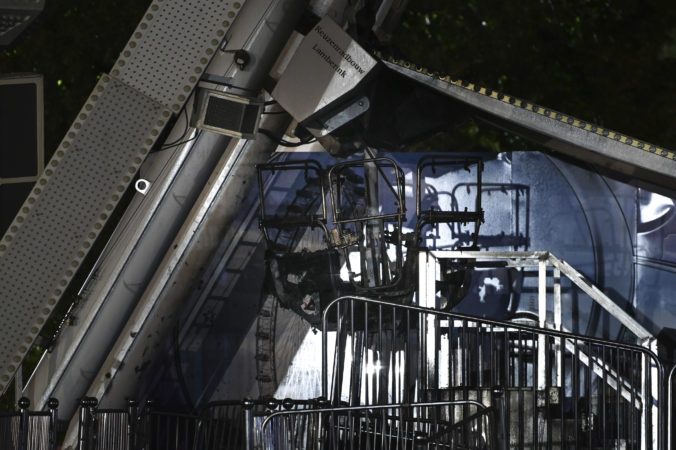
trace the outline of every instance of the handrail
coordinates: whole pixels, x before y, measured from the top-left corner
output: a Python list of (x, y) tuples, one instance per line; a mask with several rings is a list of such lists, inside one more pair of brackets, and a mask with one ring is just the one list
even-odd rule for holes
[[(500, 251), (430, 251), (431, 255), (438, 258), (479, 259), (501, 259), (510, 261), (521, 260), (532, 260), (543, 261), (559, 270), (588, 295), (598, 304), (637, 336), (640, 342), (647, 346), (655, 337), (642, 325), (621, 308), (587, 278), (569, 264), (547, 251), (518, 252)], [(513, 267), (525, 267), (527, 264), (514, 263)]]
[(673, 417), (673, 386), (674, 376), (676, 372), (676, 365), (674, 365), (670, 371), (668, 376), (667, 387), (667, 449), (672, 450), (672, 443), (673, 435), (672, 437)]
[[(322, 313), (322, 333), (323, 345), (326, 345), (328, 329), (328, 315), (333, 305), (345, 300), (355, 300), (378, 305), (387, 306), (423, 313), (430, 313), (450, 319), (473, 321), (497, 327), (507, 327), (511, 329), (545, 334), (552, 337), (585, 340), (595, 344), (604, 345), (611, 345), (616, 348), (641, 352), (652, 359), (659, 372), (660, 381), (664, 378), (664, 368), (658, 357), (651, 349), (641, 346), (605, 340), (600, 338), (591, 337), (576, 333), (540, 328), (518, 323), (509, 323), (457, 313), (452, 313), (435, 309), (411, 305), (403, 305), (388, 301), (359, 296), (341, 296), (330, 302)], [(324, 395), (328, 392), (328, 370), (327, 372), (328, 355), (322, 353), (322, 383)]]
[[(558, 330), (516, 323), (498, 321), (462, 314), (453, 313), (419, 306), (397, 304), (390, 301), (357, 296), (343, 296), (332, 301), (323, 311), (322, 344), (322, 389), (325, 396), (329, 394), (328, 335), (331, 326), (330, 317), (334, 321), (343, 316), (351, 323), (350, 328), (342, 328), (341, 323), (335, 323), (338, 334), (361, 331), (375, 333), (371, 341), (375, 346), (372, 353), (380, 352), (378, 335), (382, 334), (380, 322), (386, 313), (387, 320), (395, 324), (397, 315), (403, 320), (414, 312), (414, 322), (423, 326), (447, 322), (443, 329), (459, 326), (458, 330), (465, 329), (473, 324), (478, 328), (487, 329), (476, 333), (504, 332), (507, 340), (507, 333), (519, 336), (515, 349), (519, 351), (537, 348), (538, 354), (534, 356), (532, 387), (529, 381), (524, 385), (517, 381), (516, 387), (525, 386), (533, 390), (533, 405), (535, 405), (536, 390), (545, 389), (549, 386), (560, 386), (561, 381), (547, 381), (555, 374), (545, 375), (545, 370), (552, 370), (564, 363), (559, 355), (551, 363), (547, 363), (546, 351), (565, 351), (569, 356), (580, 359), (603, 383), (611, 387), (615, 386), (619, 396), (623, 398), (626, 404), (639, 409), (640, 415), (635, 417), (631, 412), (631, 421), (639, 419), (635, 426), (641, 426), (641, 439), (652, 448), (660, 448), (664, 439), (665, 423), (665, 402), (662, 397), (663, 392), (657, 387), (662, 386), (665, 378), (664, 367), (653, 350), (643, 346), (616, 342)], [(619, 359), (609, 365), (598, 358), (605, 358), (607, 350), (609, 355), (619, 355), (622, 351), (636, 359), (629, 370), (636, 371), (633, 376), (616, 371), (615, 365), (619, 368)], [(437, 358), (434, 345), (425, 340), (426, 333), (419, 334), (421, 350), (426, 356), (420, 354), (415, 358)], [(596, 348), (603, 353), (592, 357), (591, 353), (585, 353), (585, 348)], [(574, 385), (575, 381), (568, 381), (567, 385), (573, 389), (573, 397), (578, 395), (578, 388)], [(575, 420), (583, 420), (579, 415), (588, 413), (575, 407)], [(438, 361), (423, 359), (419, 363), (437, 365)], [(612, 420), (613, 413), (604, 413), (605, 420)], [(374, 325), (368, 325), (366, 318), (373, 316)], [(457, 384), (458, 388), (467, 388), (475, 385)], [(342, 373), (343, 368), (335, 367), (333, 372)], [(634, 381), (624, 380), (625, 375), (633, 377)], [(589, 395), (590, 387), (585, 387), (585, 395)], [(467, 331), (458, 331), (459, 336), (464, 336)], [(379, 360), (383, 358), (387, 361), (388, 356), (378, 356)], [(587, 371), (584, 380), (592, 376)], [(539, 382), (541, 369), (543, 384)], [(577, 370), (574, 366), (566, 371)], [(424, 380), (427, 375), (419, 374)], [(435, 384), (432, 388), (441, 388)], [(355, 308), (360, 312), (355, 315)], [(483, 384), (478, 386), (491, 387)], [(477, 356), (482, 359), (487, 356)], [(362, 343), (359, 347), (367, 345)], [(557, 380), (561, 379), (559, 373)], [(653, 442), (648, 444), (645, 440)]]
[[(488, 413), (497, 413), (497, 408), (489, 407), (482, 403), (474, 400), (458, 400), (452, 401), (401, 403), (361, 406), (348, 406), (301, 410), (275, 412), (264, 419), (259, 430), (260, 442), (265, 442), (268, 425), (278, 417), (296, 417), (301, 419), (293, 422), (305, 427), (311, 426), (314, 416), (319, 422), (318, 427), (319, 435), (312, 436), (301, 433), (307, 446), (311, 441), (320, 448), (324, 448), (323, 440), (332, 438), (322, 434), (326, 429), (321, 423), (328, 418), (330, 423), (337, 417), (346, 417), (348, 421), (365, 419), (377, 422), (379, 417), (383, 420), (401, 420), (407, 423), (419, 423), (411, 428), (404, 424), (404, 429), (414, 433), (410, 435), (401, 433), (401, 428), (396, 432), (389, 430), (383, 425), (374, 426), (374, 430), (366, 432), (376, 435), (383, 439), (382, 448), (385, 448), (385, 440), (394, 439), (397, 443), (400, 439), (411, 440), (416, 444), (424, 445), (442, 437), (447, 436), (468, 423), (465, 419), (480, 420)], [(425, 408), (449, 408), (458, 406), (463, 407), (472, 406), (477, 408), (477, 412), (456, 422), (450, 422), (448, 418), (438, 422), (436, 418), (426, 418)], [(352, 438), (361, 443), (363, 438), (359, 434), (363, 429), (350, 423), (342, 425), (348, 433), (341, 436), (335, 434), (334, 438), (345, 439), (353, 443)], [(441, 425), (448, 428), (425, 430), (432, 435), (425, 435), (423, 430), (417, 428), (430, 426), (434, 427)], [(495, 439), (495, 435), (490, 429), (492, 424), (488, 423), (487, 436)], [(254, 449), (253, 435), (247, 443), (247, 449)], [(412, 410), (412, 415), (407, 414), (406, 410)], [(392, 414), (385, 412), (392, 410)], [(352, 435), (353, 432), (359, 435)]]
[(566, 262), (548, 253), (548, 260), (553, 266), (557, 268), (571, 280), (575, 284), (591, 297), (597, 303), (637, 336), (637, 338), (645, 344), (655, 338), (652, 334), (625, 311), (622, 309), (604, 293), (582, 274), (571, 266)]
[[(28, 398), (22, 397), (18, 402), (18, 410), (13, 412), (0, 413), (1, 422), (9, 421), (10, 427), (2, 426), (0, 432), (0, 441), (3, 445), (11, 443), (13, 448), (20, 450), (25, 450), (36, 447), (44, 448), (50, 450), (56, 449), (56, 423), (57, 419), (59, 402), (55, 398), (50, 398), (47, 405), (48, 411), (37, 411), (29, 410), (30, 402)], [(36, 427), (31, 423), (35, 417), (42, 422), (40, 427)], [(15, 426), (11, 426), (13, 422)]]
[(470, 405), (475, 406), (483, 410), (489, 408), (481, 402), (470, 400), (463, 400), (459, 401), (424, 402), (418, 403), (399, 403), (380, 405), (371, 405), (349, 406), (323, 408), (302, 410), (278, 411), (266, 417), (261, 426), (263, 431), (268, 423), (275, 417), (283, 415), (303, 414), (314, 413), (324, 413), (347, 412), (375, 410), (420, 407), (458, 406), (463, 405)]
[(421, 443), (428, 443), (437, 438), (447, 435), (452, 432), (470, 423), (478, 418), (486, 416), (493, 413), (498, 414), (498, 409), (492, 406), (487, 408), (484, 404), (484, 408), (477, 412), (461, 419), (461, 420), (452, 424), (446, 429), (430, 436), (420, 442)]

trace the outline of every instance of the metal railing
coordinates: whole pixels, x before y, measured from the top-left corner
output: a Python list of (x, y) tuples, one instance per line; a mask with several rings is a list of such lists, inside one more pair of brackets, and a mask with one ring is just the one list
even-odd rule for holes
[(196, 431), (195, 448), (204, 449), (232, 448), (236, 449), (244, 447), (245, 439), (244, 405), (242, 401), (223, 401), (208, 404), (202, 409)]
[(20, 399), (18, 403), (19, 411), (12, 413), (0, 415), (0, 448), (4, 450), (56, 450), (56, 424), (58, 401), (54, 399), (48, 400), (48, 411), (29, 411), (30, 403), (26, 397)]
[(666, 447), (668, 450), (672, 450), (673, 446), (673, 428), (674, 424), (673, 420), (674, 400), (673, 396), (674, 394), (673, 390), (676, 371), (676, 364), (671, 369), (668, 376), (667, 385), (667, 399), (668, 403), (667, 408), (667, 417), (666, 421), (667, 427), (667, 443)]
[(146, 402), (143, 408), (139, 408), (137, 402), (130, 400), (126, 409), (97, 409), (97, 399), (84, 397), (80, 403), (81, 407), (79, 419), (78, 450), (134, 450), (138, 449), (171, 450), (193, 450), (199, 417), (195, 414), (156, 410), (151, 402)]
[(195, 414), (161, 410), (154, 407), (152, 402), (146, 402), (142, 408), (134, 401), (129, 401), (126, 409), (99, 409), (95, 398), (82, 398), (81, 403), (78, 450), (210, 450), (251, 448), (254, 434), (260, 433), (260, 425), (267, 416), (279, 410), (293, 411), (302, 409), (315, 408), (324, 403), (318, 400), (267, 399), (222, 401), (207, 403)]
[(522, 448), (574, 446), (578, 448), (662, 448), (664, 398), (655, 392), (654, 385), (663, 386), (663, 368), (654, 353), (643, 347), (623, 344), (552, 330), (483, 319), (419, 307), (398, 305), (378, 300), (356, 297), (343, 297), (332, 302), (323, 315), (323, 392), (336, 406), (341, 400), (352, 406), (360, 406), (437, 401), (478, 401), (488, 405), (494, 405), (493, 391), (504, 390), (506, 437), (509, 446)]
[[(401, 291), (404, 280), (403, 227), (406, 212), (404, 171), (392, 159), (382, 157), (342, 162), (334, 165), (328, 170), (329, 190), (333, 214), (332, 218), (338, 238), (333, 240), (335, 245), (342, 250), (350, 281), (356, 290), (389, 293)], [(350, 253), (359, 254), (358, 264), (350, 258)]]
[[(472, 223), (474, 227), (469, 236), (471, 243), (467, 248), (478, 249), (478, 240), (480, 227), (484, 220), (484, 212), (482, 208), (482, 183), (483, 159), (474, 157), (462, 157), (443, 155), (428, 155), (421, 158), (418, 163), (416, 175), (416, 213), (418, 220), (415, 233), (419, 238), (423, 239), (422, 231), (427, 226), (432, 226), (444, 223), (451, 225), (455, 235), (459, 237), (461, 224)], [(443, 210), (439, 204), (439, 193), (433, 189), (430, 193), (424, 186), (426, 169), (430, 169), (434, 173), (442, 167), (462, 167), (469, 172), (473, 166), (476, 176), (476, 181), (473, 186), (477, 189), (474, 201), (474, 207), (472, 211), (461, 211), (455, 203), (458, 199), (452, 194), (451, 210)]]
[[(81, 403), (79, 441), (79, 450), (116, 450), (151, 449), (180, 450), (323, 448), (362, 448), (369, 443), (376, 448), (495, 448), (496, 436), (503, 434), (500, 422), (495, 420), (496, 409), (474, 401), (453, 401), (384, 405), (369, 407), (340, 407), (328, 408), (329, 403), (324, 399), (305, 400), (273, 399), (212, 402), (201, 408), (199, 416), (158, 411), (153, 409), (151, 402), (140, 409), (135, 401), (129, 401), (127, 409), (99, 409), (95, 398), (82, 398)], [(25, 401), (21, 412), (0, 417), (0, 448), (10, 450), (56, 450), (54, 426), (47, 430), (46, 425), (55, 423), (57, 402), (53, 401), (49, 413), (28, 412)]]
[[(160, 411), (147, 404), (142, 408), (132, 401), (126, 410), (98, 409), (96, 399), (83, 399), (80, 418), (79, 450), (134, 449), (192, 450), (228, 448), (458, 448), (618, 448), (654, 449), (671, 448), (673, 369), (664, 385), (664, 369), (651, 349), (652, 337), (626, 313), (615, 316), (635, 334), (642, 346), (617, 343), (562, 331), (560, 277), (565, 274), (607, 310), (613, 312), (613, 303), (570, 266), (545, 252), (504, 252), (507, 266), (538, 268), (538, 327), (484, 319), (417, 306), (406, 306), (364, 297), (341, 297), (330, 303), (324, 312), (322, 326), (322, 387), (325, 400), (269, 400), (208, 403), (195, 414)], [(20, 402), (20, 412), (0, 417), (0, 449), (53, 450), (55, 441), (56, 402), (50, 402), (50, 413), (29, 413), (27, 401)], [(498, 258), (494, 252), (429, 252), (421, 263), (419, 301), (431, 305), (436, 299), (435, 258)], [(554, 324), (547, 324), (547, 310), (553, 297)], [(545, 284), (549, 277), (555, 282), (552, 288)]]
[(267, 399), (222, 401), (207, 403), (200, 411), (200, 417), (197, 429), (197, 436), (195, 440), (195, 450), (242, 449), (253, 448), (254, 436), (260, 433), (261, 425), (264, 419), (277, 411), (299, 411), (318, 407), (324, 403), (320, 399), (308, 400), (279, 399), (269, 398)]
[[(263, 450), (310, 449), (449, 449), (457, 448), (497, 449), (497, 421), (491, 420), (496, 410), (474, 401), (449, 401), (412, 404), (397, 404), (349, 407), (338, 407), (276, 412), (270, 415), (262, 422), (261, 433), (256, 435), (255, 448)], [(465, 417), (458, 421), (458, 415)]]
[[(655, 352), (655, 337), (641, 324), (597, 287), (587, 278), (569, 264), (549, 252), (541, 251), (420, 251), (419, 256), (419, 305), (432, 308), (436, 307), (437, 275), (439, 263), (444, 260), (462, 263), (469, 267), (517, 269), (527, 273), (537, 272), (537, 285), (533, 286), (537, 300), (536, 311), (539, 328), (553, 328), (559, 331), (566, 331), (563, 325), (563, 298), (562, 283), (563, 277), (567, 278), (573, 286), (588, 295), (591, 301), (604, 310), (620, 324), (637, 336), (635, 342)], [(549, 312), (552, 320), (547, 324)]]

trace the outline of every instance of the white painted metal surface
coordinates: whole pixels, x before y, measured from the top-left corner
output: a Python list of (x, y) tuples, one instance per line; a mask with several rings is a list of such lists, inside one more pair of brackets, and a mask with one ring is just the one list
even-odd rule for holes
[[(419, 276), (420, 284), (419, 295), (428, 298), (419, 300), (419, 305), (434, 305), (436, 292), (428, 288), (430, 273), (434, 273), (438, 259), (473, 259), (487, 261), (504, 261), (507, 267), (538, 267), (538, 327), (543, 328), (553, 328), (568, 332), (562, 322), (561, 273), (565, 276), (637, 337), (638, 343), (651, 352), (656, 353), (656, 339), (649, 331), (614, 302), (582, 274), (567, 263), (548, 252), (538, 251), (531, 252), (479, 251), (432, 251), (427, 254), (421, 253), (419, 257)], [(575, 344), (565, 339), (557, 338), (558, 352), (573, 349), (583, 364), (589, 367), (597, 374), (610, 373), (610, 378), (605, 380), (611, 388), (617, 389), (625, 398), (633, 398), (630, 389), (639, 390), (639, 394), (635, 404), (641, 416), (642, 426), (644, 430), (649, 416), (652, 423), (657, 423), (659, 416), (659, 405), (639, 400), (648, 398), (648, 388), (652, 399), (662, 399), (658, 384), (657, 367), (648, 365), (645, 360), (641, 360), (642, 386), (629, 386), (613, 373), (612, 369), (603, 362), (587, 355), (583, 349), (575, 348)], [(538, 340), (538, 357), (537, 386), (539, 390), (546, 388), (545, 360), (547, 356), (543, 350), (545, 346), (544, 335), (539, 335)], [(641, 434), (640, 448), (656, 448), (659, 440), (658, 427), (654, 427), (652, 435)], [(548, 271), (551, 267), (553, 282), (552, 290), (553, 304), (550, 309), (548, 302)], [(557, 383), (562, 383), (561, 367), (555, 367)], [(646, 376), (650, 370), (652, 385), (647, 385)], [(550, 310), (553, 314), (553, 324), (547, 320)], [(543, 419), (538, 425), (542, 430), (545, 425)], [(553, 363), (559, 365), (560, 357)]]
[(600, 306), (607, 311), (623, 325), (636, 335), (641, 345), (652, 350), (652, 344), (655, 338), (647, 329), (620, 307), (582, 274), (567, 263), (548, 252), (540, 251), (527, 252), (477, 251), (433, 251), (429, 253), (437, 258), (473, 259), (490, 260), (501, 260), (507, 262), (507, 267), (525, 267), (540, 266), (539, 260), (545, 260), (547, 266), (558, 270), (559, 274), (563, 274)]
[(10, 379), (89, 250), (170, 116), (170, 112), (161, 105), (110, 76), (104, 75), (97, 85), (6, 234), (0, 243), (0, 300), (4, 313), (0, 318), (0, 391), (4, 392)]
[(150, 6), (109, 75), (103, 76), (50, 162), (31, 195), (0, 244), (0, 304), (6, 313), (0, 318), (0, 392), (4, 390), (54, 307), (58, 302), (119, 200), (174, 112), (181, 109), (223, 40), (226, 33), (245, 1), (193, 0), (156, 0)]
[(208, 0), (155, 0), (150, 6), (112, 69), (111, 74), (176, 112), (182, 107), (221, 44), (227, 32), (246, 0), (230, 1)]
[(132, 201), (96, 265), (88, 281), (84, 286), (80, 302), (74, 311), (77, 320), (65, 327), (50, 352), (45, 353), (23, 392), (35, 406), (44, 407), (51, 396), (61, 399), (60, 413), (64, 418), (73, 413), (75, 406), (72, 399), (82, 396), (126, 318), (154, 271), (156, 265), (205, 182), (202, 178), (203, 164), (215, 164), (221, 150), (210, 141), (212, 150), (206, 151), (199, 148), (200, 138), (152, 156), (153, 168), (142, 168), (153, 184), (147, 195), (138, 194)]
[[(439, 306), (436, 297), (436, 281), (438, 273), (437, 259), (430, 255), (429, 252), (422, 251), (418, 254), (419, 276), (419, 285), (417, 301), (419, 306), (432, 309), (438, 309)], [(425, 321), (424, 327), (420, 337), (421, 343), (426, 349), (427, 360), (425, 362), (427, 369), (425, 372), (428, 377), (424, 382), (430, 386), (434, 385), (437, 369), (437, 357), (434, 350), (435, 348), (437, 336), (439, 332), (436, 325), (436, 319), (431, 315), (427, 315)]]
[(296, 120), (302, 121), (344, 95), (358, 85), (376, 65), (376, 60), (353, 39), (329, 18), (326, 17), (310, 31), (303, 40), (271, 94)]

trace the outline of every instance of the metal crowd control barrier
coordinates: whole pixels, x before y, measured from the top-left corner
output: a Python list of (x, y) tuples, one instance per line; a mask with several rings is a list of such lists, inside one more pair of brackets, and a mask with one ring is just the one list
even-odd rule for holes
[(129, 401), (127, 409), (98, 409), (96, 398), (83, 398), (81, 401), (79, 439), (78, 450), (213, 450), (250, 448), (254, 434), (259, 433), (261, 424), (265, 417), (277, 410), (293, 411), (308, 408), (316, 408), (323, 403), (319, 400), (265, 399), (210, 402), (200, 409), (198, 414), (193, 414), (160, 410), (154, 407), (152, 402), (148, 402), (140, 409), (136, 401)]
[(151, 402), (147, 402), (141, 410), (135, 401), (129, 401), (127, 409), (98, 409), (96, 398), (83, 398), (80, 403), (79, 436), (78, 450), (134, 450), (139, 449), (170, 450), (193, 450), (199, 416), (191, 414), (156, 410)]
[(254, 435), (260, 432), (261, 424), (264, 418), (278, 410), (296, 411), (315, 408), (324, 403), (320, 400), (298, 400), (288, 399), (280, 400), (271, 398), (269, 399), (226, 401), (212, 402), (205, 405), (200, 411), (200, 416), (195, 443), (195, 450), (242, 449), (251, 447), (254, 440)]
[(242, 401), (224, 401), (207, 404), (201, 411), (197, 429), (197, 435), (195, 448), (204, 449), (229, 448), (237, 449), (244, 447), (245, 437), (244, 406)]
[(663, 386), (663, 368), (654, 353), (640, 346), (627, 345), (563, 332), (483, 319), (413, 306), (404, 306), (367, 298), (342, 297), (331, 303), (324, 313), (323, 332), (323, 395), (353, 406), (360, 406), (437, 401), (475, 401), (495, 406), (495, 390), (503, 390), (507, 444), (512, 448), (619, 448), (662, 449), (664, 402), (661, 395), (654, 395), (653, 385)]
[(667, 400), (668, 400), (666, 424), (667, 428), (667, 444), (666, 448), (669, 450), (672, 450), (673, 446), (673, 438), (674, 440), (673, 431), (673, 420), (674, 400), (673, 395), (674, 381), (676, 370), (676, 365), (674, 365), (669, 373), (667, 384)]
[[(463, 262), (469, 266), (473, 264), (482, 267), (498, 267), (521, 270), (525, 273), (537, 271), (537, 284), (536, 288), (538, 325), (541, 329), (549, 325), (559, 331), (566, 331), (562, 325), (562, 275), (581, 291), (588, 295), (592, 301), (635, 335), (639, 344), (653, 351), (656, 349), (654, 336), (634, 318), (583, 275), (569, 264), (549, 252), (539, 251), (421, 251), (419, 255), (419, 305), (435, 308), (436, 278), (437, 266), (441, 260)], [(553, 313), (553, 323), (547, 324), (547, 312)]]
[(143, 415), (143, 424), (145, 428), (144, 435), (145, 446), (140, 446), (136, 448), (145, 448), (157, 450), (192, 450), (194, 446), (196, 434), (197, 425), (199, 417), (194, 414), (153, 410), (151, 409)]
[[(321, 449), (448, 449), (456, 448), (496, 449), (496, 421), (491, 419), (496, 410), (474, 401), (454, 401), (450, 402), (431, 402), (415, 404), (398, 404), (350, 407), (339, 407), (275, 412), (263, 420), (261, 433), (257, 435), (254, 448), (262, 450)], [(455, 420), (458, 410), (472, 410), (464, 420)]]
[(19, 411), (14, 413), (0, 414), (0, 449), (5, 450), (56, 450), (56, 425), (58, 402), (55, 398), (48, 401), (48, 411), (29, 411), (30, 403), (26, 397), (20, 399), (18, 403)]

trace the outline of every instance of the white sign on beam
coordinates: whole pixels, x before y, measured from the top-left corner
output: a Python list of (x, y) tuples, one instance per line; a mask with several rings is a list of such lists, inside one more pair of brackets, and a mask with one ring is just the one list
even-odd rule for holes
[(291, 60), (272, 93), (273, 98), (299, 122), (304, 120), (357, 86), (376, 65), (376, 60), (334, 22), (328, 18), (323, 18), (305, 37)]

